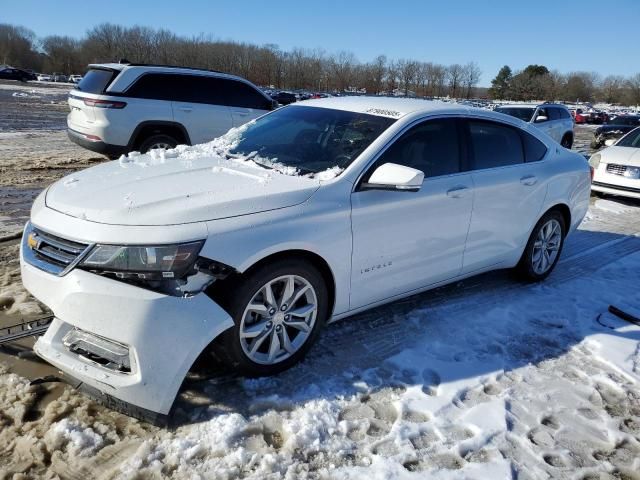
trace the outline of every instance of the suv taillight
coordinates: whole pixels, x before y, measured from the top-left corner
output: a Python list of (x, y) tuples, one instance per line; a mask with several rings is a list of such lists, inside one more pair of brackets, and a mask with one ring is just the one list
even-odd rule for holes
[(124, 102), (108, 100), (103, 100), (87, 98), (84, 98), (85, 105), (92, 107), (102, 108), (106, 108), (121, 109), (128, 105)]

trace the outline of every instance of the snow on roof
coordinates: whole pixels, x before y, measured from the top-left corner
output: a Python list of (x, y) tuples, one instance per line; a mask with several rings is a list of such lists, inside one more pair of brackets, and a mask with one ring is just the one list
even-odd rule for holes
[(390, 97), (360, 96), (352, 97), (335, 97), (319, 99), (313, 99), (290, 105), (293, 106), (309, 106), (327, 108), (349, 111), (360, 113), (365, 113), (393, 118), (399, 118), (408, 114), (416, 112), (427, 112), (444, 110), (465, 112), (469, 111), (470, 107), (439, 101), (425, 100), (412, 98)]

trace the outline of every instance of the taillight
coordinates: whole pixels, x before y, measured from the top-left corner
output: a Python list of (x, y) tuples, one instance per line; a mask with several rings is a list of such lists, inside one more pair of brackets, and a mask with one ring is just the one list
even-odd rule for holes
[(108, 100), (103, 100), (87, 98), (83, 98), (85, 105), (92, 107), (102, 108), (106, 108), (121, 109), (128, 105), (124, 102)]

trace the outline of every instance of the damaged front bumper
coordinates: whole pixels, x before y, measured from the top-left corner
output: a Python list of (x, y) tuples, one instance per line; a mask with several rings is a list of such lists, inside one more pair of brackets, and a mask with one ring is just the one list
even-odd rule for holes
[(177, 393), (188, 371), (199, 354), (222, 332), (233, 325), (231, 317), (204, 293), (188, 297), (175, 297), (140, 288), (77, 269), (72, 270), (63, 276), (52, 275), (25, 262), (21, 251), (21, 268), (23, 284), (34, 296), (52, 310), (55, 317), (45, 335), (39, 338), (33, 349), (38, 355), (61, 370), (76, 385), (108, 406), (133, 416), (155, 423), (163, 423), (170, 411)]

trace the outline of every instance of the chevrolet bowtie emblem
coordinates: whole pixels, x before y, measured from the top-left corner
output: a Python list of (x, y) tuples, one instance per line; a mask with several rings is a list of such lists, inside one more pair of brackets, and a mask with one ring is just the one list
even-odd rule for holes
[(27, 244), (32, 250), (37, 248), (39, 241), (37, 236), (34, 232), (30, 232), (27, 239)]

